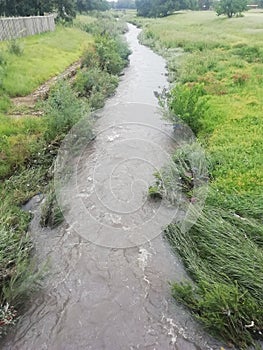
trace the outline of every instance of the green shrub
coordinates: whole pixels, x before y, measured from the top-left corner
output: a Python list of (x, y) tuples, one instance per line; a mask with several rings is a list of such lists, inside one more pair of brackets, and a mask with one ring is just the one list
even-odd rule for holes
[(201, 124), (201, 118), (203, 117), (204, 113), (208, 107), (205, 98), (203, 97), (205, 93), (204, 88), (202, 84), (195, 84), (191, 85), (181, 84), (176, 84), (174, 88), (170, 92), (168, 96), (168, 105), (171, 112), (169, 115), (170, 120), (174, 123), (177, 123), (178, 118), (184, 121), (192, 130), (195, 134), (199, 131)]
[(82, 23), (78, 21), (77, 21), (76, 25), (79, 26), (83, 30), (94, 35), (102, 35), (107, 34), (111, 36), (111, 37), (115, 37), (126, 32), (127, 30), (127, 24), (121, 18), (117, 21), (113, 14), (109, 12), (93, 12), (92, 15), (97, 18), (91, 23)]
[(81, 63), (82, 61), (82, 67), (84, 67), (89, 68), (87, 69), (99, 67), (99, 57), (94, 48), (94, 50), (89, 49), (85, 51), (82, 57)]
[(107, 97), (112, 95), (116, 88), (118, 84), (118, 77), (111, 75), (105, 71), (102, 71), (98, 68), (93, 68), (88, 70), (83, 70), (78, 73), (74, 83), (74, 87), (77, 92), (79, 96), (90, 97), (95, 94), (99, 92), (104, 96), (104, 100)]
[(112, 38), (108, 36), (97, 36), (95, 40), (95, 44), (96, 52), (99, 58), (100, 66), (101, 69), (106, 71), (111, 74), (118, 75), (122, 71), (125, 66), (125, 63), (120, 54), (118, 51), (119, 47), (115, 39)]
[(61, 140), (74, 124), (82, 118), (88, 115), (88, 111), (87, 106), (83, 101), (78, 99), (76, 95), (68, 83), (62, 80), (63, 81), (58, 82), (55, 87), (51, 90), (48, 98), (44, 104), (44, 109), (46, 116), (47, 129), (45, 133), (45, 138), (49, 141), (56, 139), (60, 139)]

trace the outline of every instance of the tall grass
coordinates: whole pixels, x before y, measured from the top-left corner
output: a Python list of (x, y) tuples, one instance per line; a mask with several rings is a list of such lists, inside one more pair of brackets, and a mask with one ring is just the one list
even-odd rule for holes
[[(263, 307), (262, 303), (263, 277), (262, 224), (263, 214), (263, 196), (262, 192), (263, 178), (263, 159), (261, 148), (263, 137), (262, 129), (263, 91), (262, 77), (263, 67), (261, 43), (263, 39), (263, 14), (258, 12), (248, 12), (244, 17), (231, 20), (219, 18), (212, 12), (182, 12), (164, 19), (146, 20), (140, 19), (140, 23), (148, 25), (141, 39), (148, 43), (169, 59), (169, 68), (177, 85), (171, 89), (166, 102), (172, 117), (176, 114), (193, 126), (199, 141), (205, 149), (207, 153), (211, 183), (204, 210), (197, 221), (188, 232), (181, 230), (179, 225), (173, 224), (169, 225), (165, 233), (171, 244), (180, 255), (187, 269), (193, 278), (194, 284), (173, 284), (172, 291), (175, 298), (185, 304), (204, 325), (209, 331), (241, 349), (245, 349), (263, 336)], [(189, 97), (201, 83), (204, 90), (206, 102), (205, 107), (196, 115), (200, 97), (188, 103)], [(179, 57), (175, 55), (177, 47), (181, 47), (185, 53)]]

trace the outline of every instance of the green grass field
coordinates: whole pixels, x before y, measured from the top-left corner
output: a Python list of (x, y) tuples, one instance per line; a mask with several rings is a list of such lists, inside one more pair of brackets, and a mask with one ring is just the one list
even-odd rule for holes
[[(142, 41), (157, 50), (167, 58), (170, 71), (176, 80), (176, 86), (172, 86), (168, 100), (171, 111), (195, 126), (197, 138), (207, 152), (211, 180), (209, 192), (203, 213), (189, 232), (181, 232), (179, 227), (173, 224), (166, 229), (166, 234), (171, 244), (181, 256), (195, 283), (195, 289), (188, 285), (173, 285), (173, 295), (187, 306), (205, 326), (211, 332), (242, 349), (262, 338), (263, 324), (263, 252), (262, 248), (263, 236), (263, 190), (263, 59), (263, 12), (253, 11), (245, 13), (244, 17), (230, 19), (216, 16), (214, 12), (189, 12), (178, 12), (166, 18), (156, 19), (134, 18), (144, 29)], [(187, 98), (196, 86), (202, 87), (203, 93), (193, 107)], [(186, 53), (179, 57), (173, 53), (179, 46)], [(199, 102), (203, 102), (202, 113), (197, 113)], [(189, 111), (197, 120), (189, 119)], [(253, 322), (253, 326), (247, 327)]]
[(37, 35), (19, 39), (17, 41), (22, 50), (22, 55), (10, 54), (7, 49), (7, 43), (4, 42), (0, 44), (0, 50), (5, 51), (3, 55), (6, 62), (5, 71), (2, 81), (2, 90), (11, 97), (18, 96), (24, 96), (30, 93), (40, 85), (52, 77), (62, 72), (71, 64), (79, 59), (84, 51), (91, 44), (92, 40), (90, 35), (76, 28), (65, 28), (58, 26), (54, 32), (44, 33)]

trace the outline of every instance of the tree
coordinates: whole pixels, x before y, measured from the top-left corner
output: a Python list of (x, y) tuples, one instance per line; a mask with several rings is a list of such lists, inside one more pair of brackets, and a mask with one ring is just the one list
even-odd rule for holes
[(96, 10), (101, 11), (105, 11), (109, 9), (109, 3), (105, 0), (77, 0), (77, 9), (79, 12), (83, 12)]
[(136, 0), (135, 2), (137, 10), (137, 12), (139, 16), (150, 17), (163, 17), (168, 15), (172, 13), (177, 10), (184, 9), (192, 9), (193, 5), (194, 7), (196, 3), (195, 1), (187, 0)]
[(75, 0), (0, 0), (0, 15), (9, 16), (23, 16), (42, 15), (46, 12), (52, 12), (54, 11), (58, 13), (58, 17), (65, 19), (70, 19), (75, 16), (75, 7), (76, 5)]
[(246, 10), (247, 10), (247, 0), (220, 0), (216, 6), (215, 9), (218, 16), (222, 15), (223, 14), (228, 16), (228, 18), (232, 18), (235, 15), (241, 15), (242, 12)]
[(54, 0), (55, 4), (58, 15), (58, 18), (68, 21), (71, 21), (76, 15), (76, 4), (75, 0)]

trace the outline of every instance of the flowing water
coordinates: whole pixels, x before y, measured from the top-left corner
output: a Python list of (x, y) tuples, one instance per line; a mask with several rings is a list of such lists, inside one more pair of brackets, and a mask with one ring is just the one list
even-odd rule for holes
[(156, 111), (157, 101), (153, 92), (167, 86), (165, 61), (146, 47), (139, 44), (137, 38), (140, 30), (130, 24), (126, 36), (133, 52), (130, 58), (130, 65), (126, 70), (116, 94), (107, 103), (96, 123), (97, 137), (90, 146), (85, 146), (74, 165), (76, 174), (67, 181), (67, 188), (60, 192), (62, 202), (69, 207), (65, 223), (55, 230), (44, 229), (39, 226), (39, 208), (31, 203), (35, 216), (31, 226), (31, 232), (35, 242), (36, 253), (40, 261), (49, 261), (49, 272), (40, 291), (32, 299), (27, 310), (12, 333), (8, 336), (3, 345), (2, 349), (35, 350), (49, 349), (54, 350), (87, 349), (99, 350), (152, 349), (160, 350), (173, 349), (181, 350), (220, 349), (219, 345), (207, 336), (186, 311), (175, 303), (171, 296), (169, 281), (186, 279), (187, 275), (179, 261), (173, 254), (161, 234), (162, 228), (173, 219), (180, 216), (180, 211), (155, 202), (147, 201), (147, 189), (153, 180), (153, 172), (169, 160), (169, 155), (176, 144), (172, 137), (171, 126), (165, 124)]

